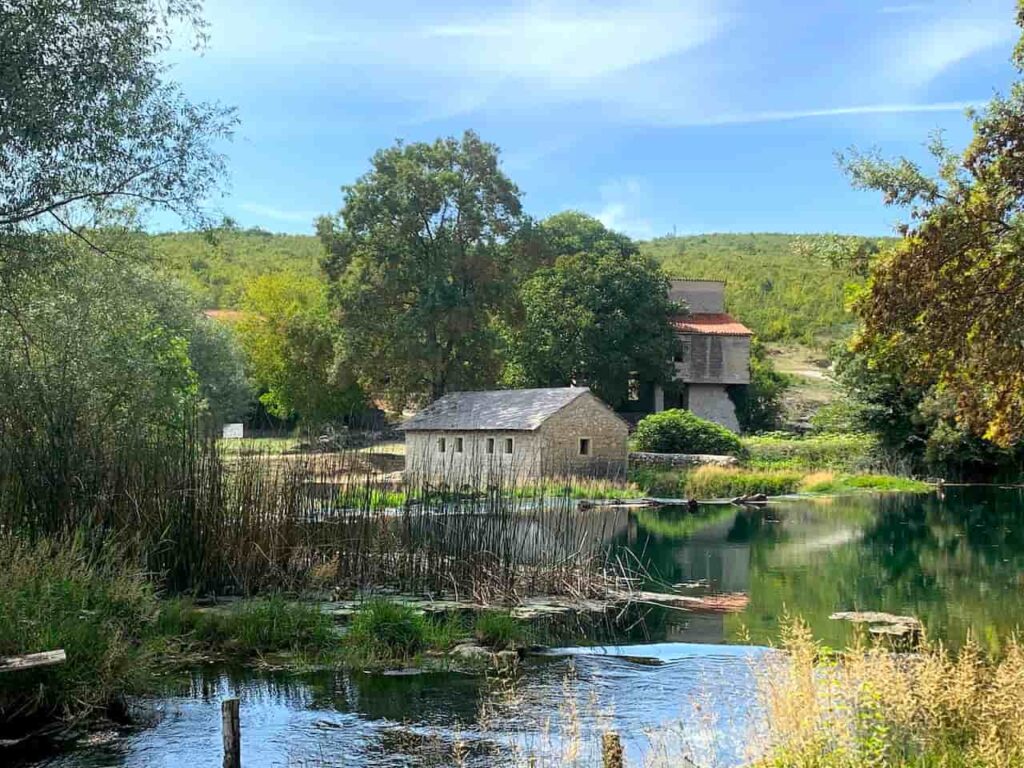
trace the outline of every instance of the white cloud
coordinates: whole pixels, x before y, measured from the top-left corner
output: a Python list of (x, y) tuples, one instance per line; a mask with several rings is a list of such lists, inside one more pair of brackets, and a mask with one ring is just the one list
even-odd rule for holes
[[(902, 29), (882, 42), (885, 48), (881, 61), (883, 76), (892, 87), (923, 88), (956, 65), (992, 48), (1006, 46), (1016, 38), (1018, 31), (1009, 21), (1010, 14), (1003, 12), (973, 14), (955, 13), (939, 18), (931, 19), (922, 25), (909, 29)], [(974, 11), (983, 11), (979, 6), (968, 6)]]
[(645, 188), (640, 180), (631, 177), (611, 181), (601, 186), (599, 192), (601, 199), (600, 207), (593, 215), (607, 227), (615, 231), (621, 232), (638, 239), (648, 239), (654, 236), (654, 229), (651, 221), (638, 215), (636, 211), (645, 209)]
[(251, 202), (241, 202), (238, 207), (248, 213), (277, 221), (297, 223), (306, 223), (311, 225), (314, 220), (320, 214), (316, 212), (283, 209), (274, 206)]
[(873, 104), (806, 109), (802, 110), (777, 110), (719, 115), (696, 121), (700, 124), (717, 125), (787, 121), (804, 119), (843, 116), (921, 113), (946, 112), (962, 112), (970, 108), (983, 106), (985, 102), (980, 101), (944, 102), (913, 104)]

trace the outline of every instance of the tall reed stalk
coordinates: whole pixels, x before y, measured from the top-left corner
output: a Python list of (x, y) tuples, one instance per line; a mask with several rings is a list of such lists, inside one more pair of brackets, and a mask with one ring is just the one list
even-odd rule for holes
[(609, 585), (608, 541), (627, 524), (624, 512), (579, 510), (566, 485), (563, 494), (546, 485), (529, 494), (493, 484), (489, 487), (470, 476), (408, 487), (399, 495), (390, 477), (373, 471), (374, 455), (354, 452), (276, 456), (257, 452), (229, 456), (194, 423), (179, 429), (150, 430), (114, 439), (75, 434), (73, 439), (34, 439), (0, 433), (0, 529), (31, 540), (71, 534), (96, 545), (114, 540), (170, 592), (251, 594), (270, 589), (388, 587), (407, 591), (456, 594), (462, 597), (513, 599), (534, 593), (592, 595)]

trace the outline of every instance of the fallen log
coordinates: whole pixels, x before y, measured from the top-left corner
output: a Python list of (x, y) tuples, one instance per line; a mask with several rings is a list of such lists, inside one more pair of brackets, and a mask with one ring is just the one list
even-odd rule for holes
[(12, 657), (0, 657), (0, 673), (13, 671), (17, 671), (60, 664), (66, 662), (66, 655), (63, 649)]

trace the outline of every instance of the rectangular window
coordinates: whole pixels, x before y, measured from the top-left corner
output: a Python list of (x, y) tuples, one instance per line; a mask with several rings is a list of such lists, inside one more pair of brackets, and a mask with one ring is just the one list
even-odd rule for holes
[(495, 453), (495, 439), (491, 437), (486, 439), (486, 453), (490, 455)]
[(460, 436), (454, 438), (454, 453), (463, 453), (463, 438)]
[(513, 438), (505, 438), (504, 443), (504, 452), (506, 455), (510, 455), (513, 453), (514, 445)]
[(437, 440), (437, 448), (439, 453), (446, 453), (446, 438), (440, 436)]
[(579, 456), (591, 456), (591, 442), (590, 438), (579, 438)]

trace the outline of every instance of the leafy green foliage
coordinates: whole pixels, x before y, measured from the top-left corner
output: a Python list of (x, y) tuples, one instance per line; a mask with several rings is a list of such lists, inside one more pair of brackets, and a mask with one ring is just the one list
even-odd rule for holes
[(730, 387), (729, 395), (733, 402), (741, 429), (746, 433), (768, 431), (778, 428), (782, 419), (784, 409), (782, 399), (791, 382), (790, 377), (777, 371), (768, 356), (764, 346), (756, 338), (751, 341), (750, 354), (750, 382), (747, 386)]
[(500, 373), (500, 340), (493, 320), (511, 308), (519, 275), (527, 266), (517, 242), (525, 222), (516, 186), (499, 170), (497, 149), (469, 131), (461, 138), (406, 145), (400, 143), (375, 153), (370, 171), (345, 190), (344, 206), (339, 216), (318, 221), (318, 233), (328, 253), (324, 264), (331, 283), (333, 303), (340, 319), (340, 350), (368, 391), (401, 404), (410, 396), (425, 393), (433, 399), (450, 390), (492, 386)]
[(680, 409), (670, 409), (660, 413), (648, 415), (639, 422), (633, 437), (636, 450), (658, 453), (712, 454), (723, 455), (740, 455), (745, 452), (738, 436), (722, 426), (700, 418), (688, 411)]
[(287, 273), (295, 276), (297, 282), (323, 279), (320, 264), (324, 248), (315, 236), (275, 234), (255, 228), (242, 230), (228, 223), (204, 232), (183, 232), (151, 235), (150, 246), (161, 266), (190, 289), (203, 308), (240, 309), (244, 307), (246, 289), (253, 280), (265, 275)]
[(231, 134), (233, 114), (217, 105), (188, 103), (177, 87), (164, 81), (164, 55), (173, 37), (192, 26), (201, 40), (203, 29), (196, 0), (106, 0), (71, 4), (62, 0), (40, 0), (5, 5), (0, 43), (4, 53), (0, 66), (4, 105), (0, 121), (0, 232), (52, 222), (50, 217), (70, 229), (66, 208), (85, 205), (101, 210), (116, 205), (168, 207), (185, 216), (199, 214), (198, 202), (210, 195), (222, 171), (222, 159), (212, 149), (213, 142)]
[(711, 234), (682, 237), (662, 237), (640, 244), (641, 252), (657, 260), (670, 277), (726, 280), (726, 309), (753, 330), (762, 341), (798, 341), (812, 346), (848, 334), (855, 322), (845, 307), (848, 284), (859, 282), (855, 270), (849, 265), (831, 262), (827, 256), (808, 254), (809, 248), (818, 241), (828, 241), (827, 236), (802, 236), (779, 234)]
[[(512, 356), (504, 375), (504, 383), (510, 386), (559, 386), (587, 384), (614, 407), (627, 400), (629, 380), (634, 375), (642, 382), (665, 383), (669, 378), (675, 339), (669, 320), (675, 306), (668, 299), (668, 282), (654, 261), (638, 254), (630, 239), (606, 229), (596, 219), (569, 211), (546, 220), (539, 227), (549, 253), (557, 258), (552, 266), (538, 270), (520, 289), (524, 322), (510, 333)], [(585, 247), (587, 251), (558, 250)]]
[[(1021, 257), (1024, 225), (1019, 212), (1024, 198), (1024, 167), (1017, 148), (1024, 137), (1024, 80), (1017, 81), (1007, 96), (996, 96), (985, 110), (971, 114), (974, 139), (964, 153), (955, 153), (936, 135), (930, 146), (938, 172), (933, 176), (906, 158), (888, 162), (873, 154), (854, 153), (844, 161), (855, 186), (880, 191), (885, 202), (908, 210), (910, 220), (899, 228), (903, 238), (872, 263), (870, 280), (855, 305), (865, 327), (857, 343), (870, 354), (893, 355), (906, 362), (907, 384), (919, 387), (939, 386), (956, 400), (955, 421), (1006, 449), (1024, 437), (1024, 313), (1020, 309), (1024, 296), (1024, 261)], [(1018, 46), (1014, 60), (1018, 70), (1024, 72), (1024, 46)], [(1024, 6), (1018, 6), (1018, 24), (1024, 28)]]
[(318, 279), (281, 272), (257, 277), (248, 284), (242, 303), (246, 311), (238, 325), (238, 331), (254, 381), (261, 391), (260, 400), (272, 415), (285, 419), (299, 416), (303, 423), (314, 426), (331, 422), (340, 422), (363, 411), (365, 404), (362, 392), (347, 373), (337, 367), (334, 342), (334, 326), (330, 318), (325, 284)]
[(211, 416), (215, 424), (239, 420), (249, 411), (254, 395), (253, 389), (246, 375), (244, 354), (232, 329), (200, 315), (196, 320), (189, 340), (188, 355), (193, 369), (198, 379), (198, 394), (201, 401), (199, 406)]
[(813, 435), (804, 437), (785, 434), (767, 435), (741, 438), (748, 455), (744, 464), (756, 469), (837, 470), (848, 472), (860, 472), (874, 467), (880, 460), (878, 440), (874, 435), (863, 433)]

